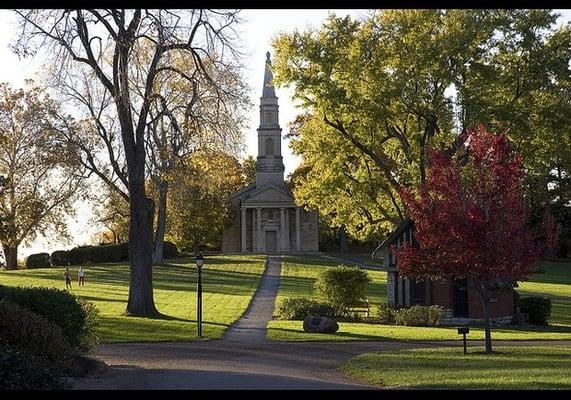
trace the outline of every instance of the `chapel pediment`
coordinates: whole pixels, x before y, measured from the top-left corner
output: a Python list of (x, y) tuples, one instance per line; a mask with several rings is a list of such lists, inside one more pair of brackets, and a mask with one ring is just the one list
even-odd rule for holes
[(287, 203), (294, 204), (294, 200), (292, 196), (286, 191), (274, 185), (270, 184), (255, 191), (243, 201), (243, 204), (262, 203)]

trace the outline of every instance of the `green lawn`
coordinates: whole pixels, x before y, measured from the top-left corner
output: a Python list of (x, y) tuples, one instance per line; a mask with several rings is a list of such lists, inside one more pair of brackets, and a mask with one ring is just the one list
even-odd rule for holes
[(327, 251), (326, 254), (330, 256), (345, 260), (353, 260), (365, 264), (377, 266), (383, 266), (383, 259), (371, 259), (371, 253), (344, 253), (332, 251)]
[[(94, 302), (100, 311), (101, 319), (100, 333), (103, 342), (183, 341), (197, 339), (196, 314), (196, 282), (197, 276), (194, 258), (168, 260), (172, 265), (154, 267), (153, 282), (155, 303), (162, 317), (152, 318), (126, 317), (124, 313), (128, 296), (129, 278), (129, 267), (124, 264), (102, 264), (86, 267), (86, 286), (78, 287), (75, 280), (71, 291), (80, 298)], [(225, 330), (244, 313), (257, 287), (264, 268), (265, 256), (212, 256), (206, 258), (203, 270), (203, 338), (221, 338)], [(0, 271), (0, 284), (16, 286), (37, 286), (65, 288), (63, 276), (64, 268), (7, 271)], [(77, 267), (71, 267), (74, 277), (77, 275)]]
[(465, 356), (460, 348), (443, 348), (415, 349), (362, 354), (351, 359), (341, 367), (341, 371), (360, 381), (389, 387), (425, 389), (436, 388), (463, 389), (571, 389), (571, 347), (498, 347), (494, 349), (496, 353), (490, 355), (470, 349)]
[[(519, 289), (522, 295), (546, 295), (552, 299), (553, 305), (551, 325), (547, 327), (514, 327), (492, 328), (492, 340), (571, 340), (571, 263), (544, 263), (545, 273), (535, 275), (527, 282), (520, 283)], [(339, 322), (339, 331), (333, 334), (304, 333), (302, 321), (287, 321), (273, 320), (268, 323), (268, 338), (275, 340), (294, 341), (326, 341), (381, 340), (458, 340), (456, 327), (411, 327), (362, 323)], [(285, 297), (296, 296), (313, 296), (313, 285), (320, 269), (333, 267), (339, 263), (318, 257), (284, 257), (282, 267), (281, 284), (276, 305)], [(373, 303), (386, 302), (386, 272), (369, 270), (373, 283), (369, 285), (367, 294)], [(485, 336), (482, 328), (472, 327), (468, 336), (468, 340), (482, 340)]]

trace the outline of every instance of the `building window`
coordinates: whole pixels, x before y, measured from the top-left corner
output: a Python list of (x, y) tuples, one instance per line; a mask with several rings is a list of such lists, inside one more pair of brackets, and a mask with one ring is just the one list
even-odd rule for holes
[(272, 138), (267, 138), (266, 141), (266, 155), (274, 155), (274, 142)]

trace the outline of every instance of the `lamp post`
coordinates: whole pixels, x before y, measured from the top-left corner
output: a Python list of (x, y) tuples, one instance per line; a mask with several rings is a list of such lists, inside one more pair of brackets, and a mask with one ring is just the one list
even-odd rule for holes
[(197, 295), (197, 323), (198, 337), (201, 338), (202, 336), (202, 290), (201, 273), (201, 269), (203, 265), (204, 261), (204, 257), (203, 257), (201, 252), (199, 252), (195, 259), (198, 271)]

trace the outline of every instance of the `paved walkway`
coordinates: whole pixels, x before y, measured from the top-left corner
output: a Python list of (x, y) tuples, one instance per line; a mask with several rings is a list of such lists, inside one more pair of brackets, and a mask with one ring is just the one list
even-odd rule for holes
[(273, 318), (274, 303), (280, 283), (281, 263), (281, 256), (268, 256), (265, 270), (262, 276), (260, 284), (253, 297), (248, 308), (242, 318), (241, 318), (229, 328), (223, 339), (223, 341), (256, 343), (266, 341), (266, 324)]

